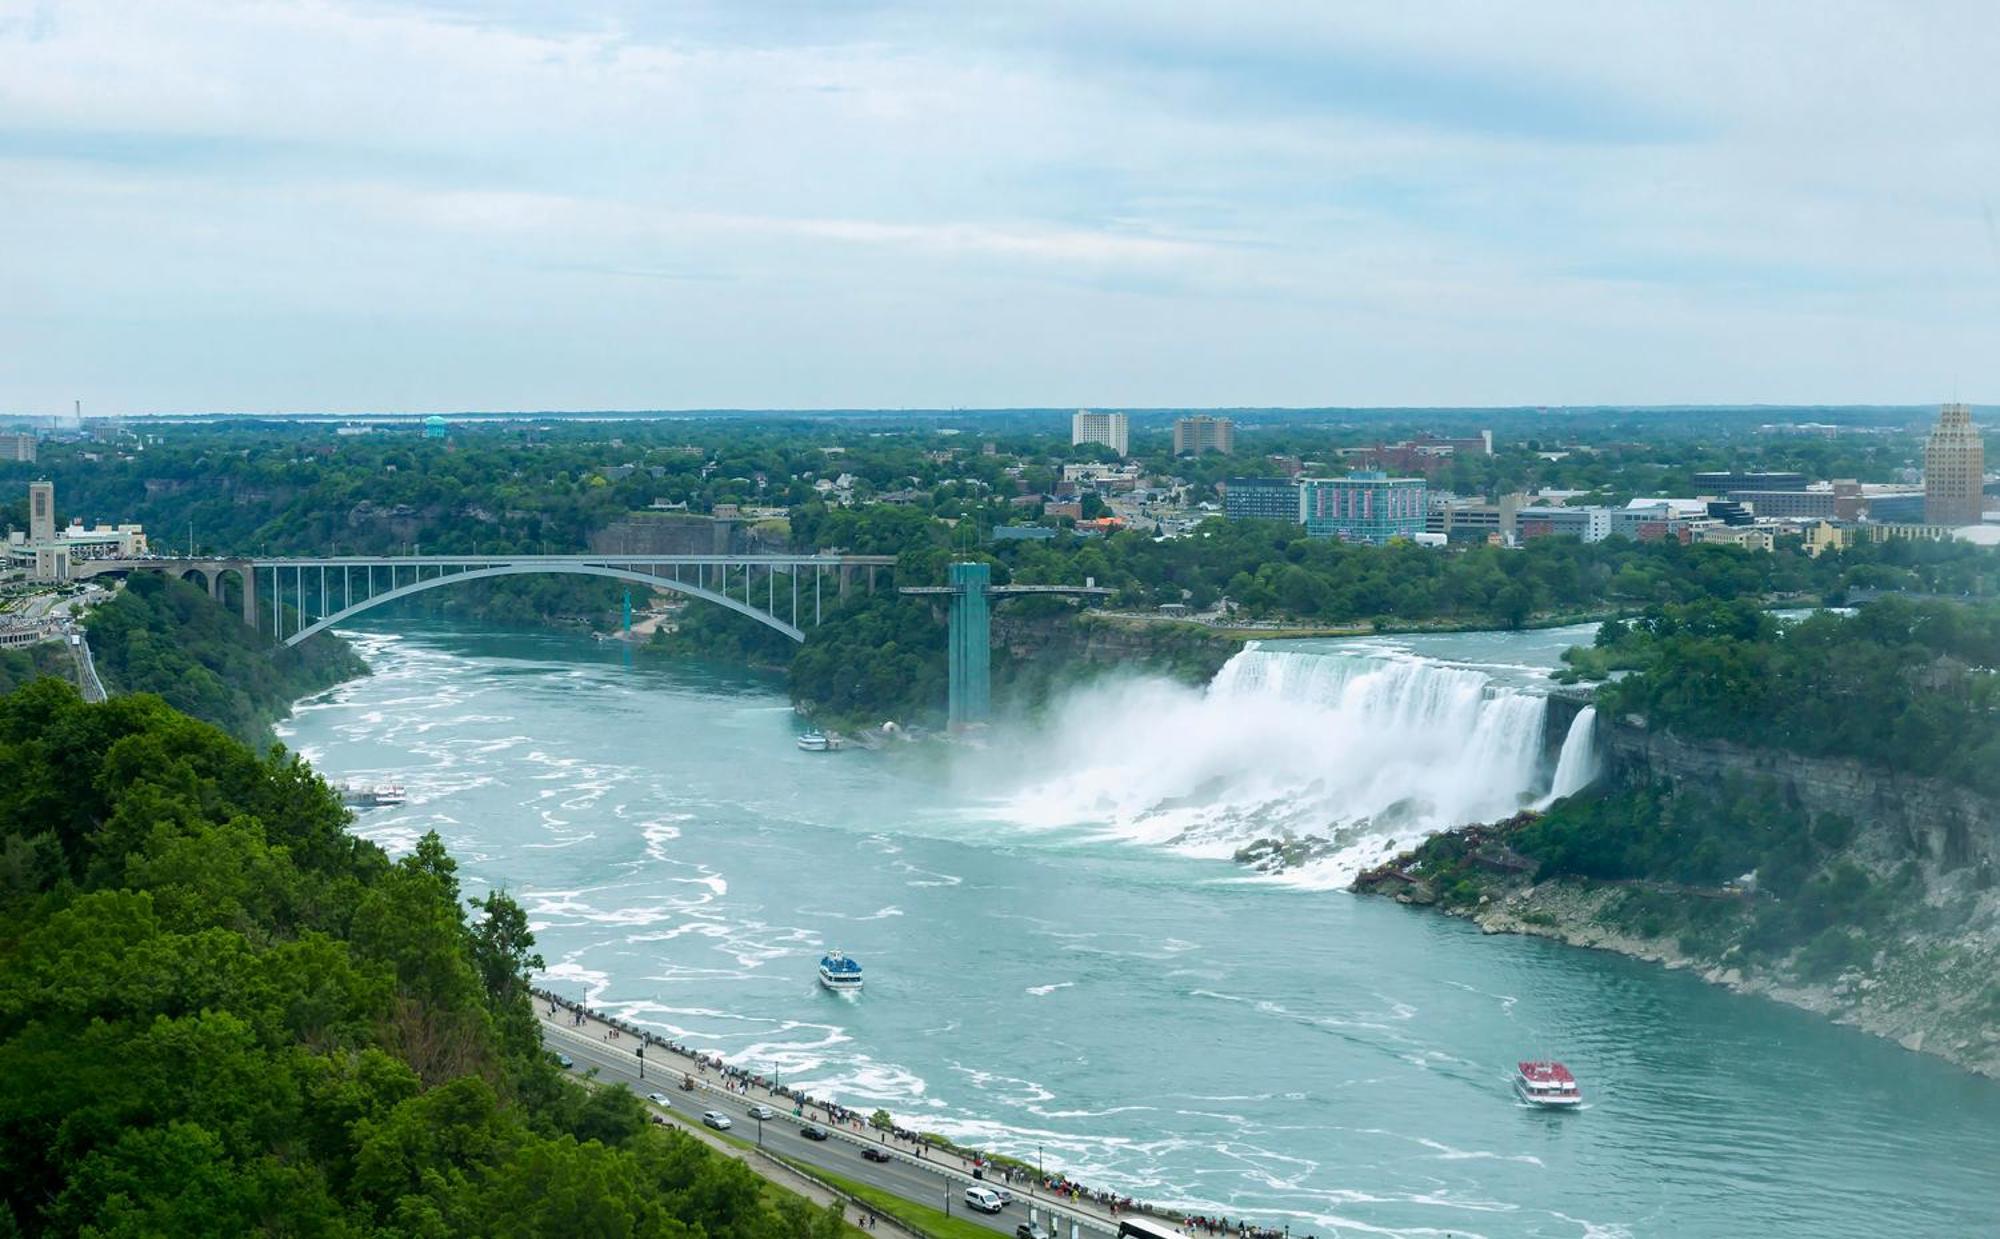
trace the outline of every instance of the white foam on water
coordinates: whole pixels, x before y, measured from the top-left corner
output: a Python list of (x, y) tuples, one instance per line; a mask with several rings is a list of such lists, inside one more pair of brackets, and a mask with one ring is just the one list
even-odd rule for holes
[(1026, 992), (1031, 995), (1045, 996), (1059, 990), (1074, 987), (1075, 982), (1068, 981), (1044, 985), (1027, 987)]
[(1150, 845), (1195, 857), (1223, 860), (1259, 838), (1319, 838), (1331, 843), (1327, 855), (1284, 873), (1282, 881), (1313, 888), (1343, 886), (1386, 852), (1452, 826), (1509, 816), (1546, 792), (1541, 749), (1547, 698), (1500, 683), (1486, 670), (1425, 659), (1385, 644), (1359, 643), (1331, 651), (1250, 647), (1233, 657), (1204, 692), (1152, 679), (1125, 681), (1084, 690), (1057, 707), (1044, 739), (1016, 767), (1044, 772), (993, 807), (993, 814), (1023, 832)]

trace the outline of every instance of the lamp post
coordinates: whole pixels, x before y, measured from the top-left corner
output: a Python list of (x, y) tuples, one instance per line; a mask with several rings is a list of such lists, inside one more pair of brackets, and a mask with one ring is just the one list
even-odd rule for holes
[(638, 1070), (639, 1078), (642, 1082), (645, 1078), (645, 1068), (644, 1045), (642, 1043), (635, 1047), (635, 1053), (638, 1059)]
[(757, 1122), (757, 1145), (760, 1150), (763, 1146), (763, 1131), (764, 1121), (762, 1113), (758, 1112), (754, 1116)]

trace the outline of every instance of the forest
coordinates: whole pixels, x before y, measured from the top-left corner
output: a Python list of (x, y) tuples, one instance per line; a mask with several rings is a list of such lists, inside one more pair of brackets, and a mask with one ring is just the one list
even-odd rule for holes
[(41, 678), (0, 701), (0, 1234), (122, 1236), (270, 1234), (328, 1236), (571, 1235), (715, 1239), (830, 1239), (844, 1232), (838, 1217), (771, 1190), (741, 1163), (715, 1155), (686, 1133), (649, 1124), (640, 1102), (623, 1088), (582, 1089), (541, 1050), (525, 974), (540, 965), (523, 908), (502, 890), (466, 901), (452, 860), (433, 833), (399, 861), (347, 833), (347, 815), (327, 786), (293, 755), (262, 753), (146, 694), (88, 706), (63, 682)]

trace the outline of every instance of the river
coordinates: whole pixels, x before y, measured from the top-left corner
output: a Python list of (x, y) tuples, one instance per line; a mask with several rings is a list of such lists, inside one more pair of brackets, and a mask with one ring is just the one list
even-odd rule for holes
[[(923, 746), (812, 755), (792, 745), (798, 723), (773, 681), (714, 667), (632, 661), (615, 642), (412, 623), (350, 633), (376, 674), (301, 703), (285, 737), (332, 779), (401, 780), (411, 803), (363, 814), (355, 830), (397, 851), (435, 828), (458, 858), (468, 895), (502, 884), (529, 909), (550, 987), (826, 1096), (1144, 1198), (1317, 1235), (1535, 1236), (2000, 1234), (2000, 1086), (1814, 1017), (1633, 961), (1532, 939), (1484, 936), (1463, 921), (1324, 889), (1444, 817), (1510, 807), (1546, 791), (1547, 759), (1516, 740), (1540, 705), (1512, 699), (1576, 632), (1293, 644), (1239, 660), (1209, 693), (1142, 681), (1085, 690), (1038, 728), (1001, 728), (983, 752)], [(1516, 1105), (1504, 1081), (1511, 1062), (1534, 1054), (1563, 1057), (1591, 1097), (1585, 1113), (1543, 1114)], [(1330, 860), (1279, 878), (1250, 875), (1226, 858), (1245, 839), (1282, 830), (1322, 830), (1343, 845)], [(834, 996), (816, 986), (815, 961), (832, 946), (865, 962), (866, 994)]]

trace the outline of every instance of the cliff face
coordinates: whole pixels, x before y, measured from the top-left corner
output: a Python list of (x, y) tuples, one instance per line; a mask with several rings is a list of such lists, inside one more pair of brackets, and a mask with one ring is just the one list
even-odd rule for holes
[(1026, 615), (1010, 614), (1003, 607), (993, 615), (994, 667), (1006, 684), (1036, 700), (1046, 695), (1058, 676), (1065, 681), (1106, 671), (1141, 671), (1172, 676), (1192, 684), (1206, 683), (1242, 646), (1240, 641), (1193, 623), (1134, 621), (1067, 609), (1058, 614)]
[(1829, 969), (1811, 958), (1810, 949), (1760, 950), (1755, 944), (1759, 920), (1794, 905), (1747, 889), (1689, 888), (1659, 879), (1611, 882), (1537, 875), (1535, 862), (1512, 851), (1511, 842), (1537, 815), (1449, 832), (1359, 878), (1354, 887), (1471, 918), (1487, 932), (1529, 933), (1694, 970), (1711, 982), (1801, 1007), (1990, 1076), (2000, 1077), (2000, 804), (1953, 784), (1840, 759), (1818, 758), (1710, 741), (1692, 741), (1650, 729), (1639, 719), (1600, 719), (1598, 738), (1606, 786), (1663, 785), (1671, 796), (1760, 785), (1776, 789), (1787, 811), (1802, 821), (1844, 817), (1854, 828), (1827, 865), (1850, 862), (1869, 871), (1894, 902), (1861, 933), (1859, 954)]
[(1917, 861), (1930, 887), (1951, 886), (1982, 869), (2000, 866), (2000, 803), (1940, 780), (1911, 776), (1848, 759), (1809, 757), (1712, 741), (1689, 741), (1647, 728), (1642, 719), (1599, 719), (1599, 738), (1608, 776), (1614, 779), (1653, 779), (1681, 785), (1717, 787), (1732, 781), (1770, 781), (1801, 813), (1844, 816), (1860, 826), (1854, 843), (1860, 860), (1879, 868)]

